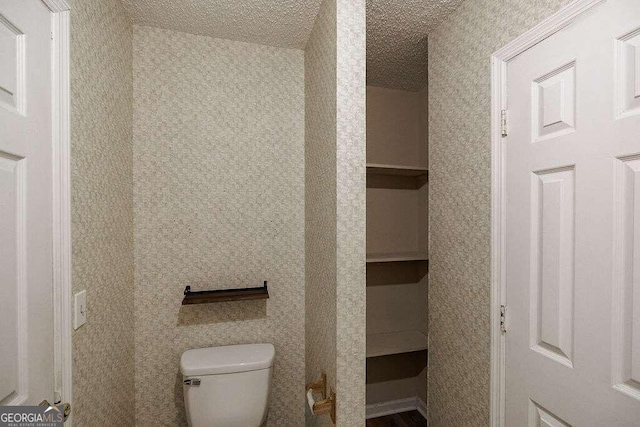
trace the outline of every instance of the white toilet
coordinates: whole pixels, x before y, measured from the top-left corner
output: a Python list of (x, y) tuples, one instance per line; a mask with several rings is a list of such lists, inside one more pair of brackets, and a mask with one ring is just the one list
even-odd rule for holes
[(275, 349), (271, 343), (214, 347), (188, 350), (183, 353), (180, 363), (180, 367), (183, 377), (184, 396), (188, 422), (191, 427), (259, 427), (266, 421), (268, 408)]

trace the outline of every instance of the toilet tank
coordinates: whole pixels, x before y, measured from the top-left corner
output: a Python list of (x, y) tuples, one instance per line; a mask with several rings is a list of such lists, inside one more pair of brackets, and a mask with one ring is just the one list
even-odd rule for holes
[(183, 377), (184, 396), (188, 422), (190, 426), (258, 427), (264, 423), (267, 415), (275, 350), (273, 344), (247, 344), (186, 350), (181, 357), (180, 366)]

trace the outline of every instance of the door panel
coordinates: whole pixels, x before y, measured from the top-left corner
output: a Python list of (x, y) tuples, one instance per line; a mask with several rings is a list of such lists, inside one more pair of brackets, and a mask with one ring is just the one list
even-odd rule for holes
[(529, 401), (530, 403), (530, 407), (529, 426), (532, 427), (571, 427), (571, 426), (548, 411), (533, 401)]
[(575, 131), (575, 110), (576, 106), (575, 83), (575, 61), (571, 62), (536, 80), (533, 86), (532, 125), (534, 131), (533, 142), (554, 138)]
[(640, 251), (633, 251), (640, 240), (640, 166), (640, 61), (640, 4), (635, 0), (611, 0), (603, 2), (576, 22), (508, 62), (507, 77), (509, 132), (506, 142), (507, 219), (506, 226), (508, 332), (506, 336), (506, 425), (593, 426), (637, 426), (640, 422), (640, 272)]
[(636, 30), (617, 39), (616, 44), (618, 61), (617, 65), (618, 69), (617, 84), (618, 97), (617, 102), (618, 118), (635, 114), (640, 114), (640, 30)]
[(615, 216), (614, 248), (615, 254), (614, 267), (613, 326), (613, 380), (615, 388), (628, 395), (640, 399), (640, 156), (617, 159), (615, 188), (616, 194), (614, 204)]
[(25, 286), (24, 279), (24, 258), (23, 254), (25, 237), (19, 222), (24, 215), (24, 171), (22, 159), (0, 152), (0, 219), (0, 270), (2, 274), (2, 285), (0, 289), (0, 340), (0, 364), (0, 402), (20, 394), (19, 360), (20, 354), (26, 347), (25, 313), (21, 313), (18, 307), (24, 299)]
[(6, 17), (0, 14), (0, 54), (2, 58), (0, 62), (0, 102), (10, 110), (16, 110), (22, 113), (24, 96), (23, 92), (24, 76), (24, 62), (25, 58), (24, 41), (24, 34)]
[(13, 0), (0, 2), (0, 343), (0, 405), (36, 404), (45, 399), (53, 402), (53, 320), (52, 223), (52, 177), (51, 14), (40, 0)]
[(562, 168), (532, 173), (532, 232), (531, 236), (532, 242), (531, 320), (530, 325), (532, 349), (570, 367), (572, 366), (573, 344), (573, 334), (574, 262), (574, 221), (575, 167)]

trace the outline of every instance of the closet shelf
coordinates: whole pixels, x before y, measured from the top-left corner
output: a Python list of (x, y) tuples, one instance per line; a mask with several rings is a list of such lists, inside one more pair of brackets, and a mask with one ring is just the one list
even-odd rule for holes
[(395, 262), (418, 261), (428, 261), (428, 256), (427, 252), (403, 252), (399, 253), (371, 253), (366, 255), (366, 263), (378, 263)]
[(367, 163), (366, 167), (368, 175), (389, 175), (413, 177), (428, 177), (428, 168), (415, 167), (400, 165), (385, 164)]
[(427, 336), (421, 332), (416, 330), (410, 330), (408, 331), (393, 332), (387, 333), (367, 334), (366, 351), (366, 357), (375, 357), (412, 352), (418, 351), (427, 350)]

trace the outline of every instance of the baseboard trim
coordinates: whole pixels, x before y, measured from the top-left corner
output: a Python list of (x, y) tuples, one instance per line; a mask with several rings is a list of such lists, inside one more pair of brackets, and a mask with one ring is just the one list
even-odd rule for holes
[(419, 397), (413, 397), (409, 398), (395, 400), (366, 405), (366, 419), (375, 418), (398, 413), (416, 410), (422, 414), (426, 418), (426, 404)]

